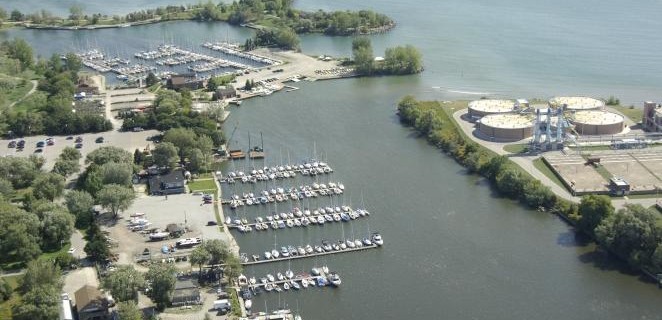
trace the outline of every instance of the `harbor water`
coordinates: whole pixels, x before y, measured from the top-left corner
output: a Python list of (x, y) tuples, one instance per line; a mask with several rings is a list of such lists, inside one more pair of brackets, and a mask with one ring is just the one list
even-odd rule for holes
[[(371, 9), (391, 15), (399, 24), (392, 32), (371, 36), (376, 53), (396, 44), (413, 44), (421, 50), (425, 61), (425, 73), (416, 76), (364, 78), (296, 84), (301, 90), (248, 100), (234, 109), (224, 128), (228, 136), (238, 126), (229, 148), (248, 148), (248, 131), (254, 146), (263, 133), (266, 159), (252, 163), (246, 160), (225, 164), (224, 171), (292, 162), (315, 156), (333, 166), (334, 174), (316, 177), (322, 182), (342, 182), (346, 188), (344, 194), (332, 202), (370, 210), (371, 216), (351, 222), (236, 235), (242, 252), (258, 255), (284, 245), (305, 245), (380, 232), (386, 243), (378, 249), (248, 267), (245, 275), (258, 277), (291, 269), (296, 273), (306, 271), (323, 264), (341, 275), (343, 283), (338, 289), (309, 288), (305, 291), (262, 294), (252, 302), (256, 310), (286, 305), (299, 310), (304, 319), (612, 319), (658, 319), (662, 313), (659, 289), (578, 238), (567, 225), (552, 215), (524, 209), (516, 203), (499, 198), (483, 179), (468, 174), (458, 164), (400, 125), (395, 114), (395, 102), (406, 93), (432, 99), (476, 98), (481, 96), (545, 98), (555, 95), (578, 94), (605, 97), (613, 94), (628, 103), (640, 104), (644, 99), (660, 100), (661, 73), (651, 70), (662, 70), (662, 41), (658, 34), (662, 21), (652, 14), (661, 10), (658, 1), (646, 0), (626, 4), (616, 1), (553, 2), (508, 0), (497, 5), (486, 0), (420, 1), (414, 5), (407, 1), (384, 0), (327, 2), (317, 0), (295, 3), (305, 9)], [(186, 47), (200, 46), (201, 42), (229, 38), (240, 40), (252, 34), (250, 30), (210, 23), (180, 22), (136, 27), (79, 32), (63, 31), (1, 30), (0, 38), (25, 37), (42, 56), (91, 45), (132, 54), (168, 41)], [(310, 35), (301, 38), (304, 53), (346, 56), (350, 54), (351, 38)], [(297, 203), (286, 202), (273, 206), (255, 206), (226, 213), (249, 218), (288, 210)], [(225, 193), (264, 189), (272, 184), (242, 185), (224, 186)], [(315, 179), (299, 177), (279, 182), (292, 186), (308, 184)], [(333, 201), (325, 198), (300, 204), (312, 208)], [(88, 6), (102, 7), (103, 1), (88, 1)], [(134, 10), (134, 4), (127, 4), (123, 13)], [(41, 1), (20, 1), (36, 7)], [(151, 0), (150, 5), (172, 3)]]

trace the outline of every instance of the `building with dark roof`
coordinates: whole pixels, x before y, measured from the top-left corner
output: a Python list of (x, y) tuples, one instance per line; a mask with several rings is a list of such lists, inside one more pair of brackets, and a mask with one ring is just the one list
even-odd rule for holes
[(110, 319), (110, 315), (108, 309), (110, 304), (106, 296), (101, 293), (97, 288), (90, 285), (85, 285), (75, 292), (75, 297), (76, 307), (78, 314), (78, 320), (103, 320)]
[(229, 99), (237, 97), (237, 91), (231, 86), (218, 86), (215, 92), (216, 96), (219, 100)]
[(204, 80), (197, 79), (195, 75), (190, 73), (188, 74), (173, 75), (167, 82), (167, 88), (174, 90), (180, 90), (186, 88), (193, 90), (199, 89), (204, 87)]
[(150, 195), (157, 195), (180, 194), (186, 192), (185, 187), (186, 181), (182, 170), (173, 170), (166, 174), (154, 175), (149, 178), (149, 189)]
[(197, 285), (192, 280), (188, 279), (178, 279), (175, 284), (175, 287), (171, 303), (173, 307), (174, 306), (192, 305), (197, 304), (201, 304), (202, 302), (200, 291)]

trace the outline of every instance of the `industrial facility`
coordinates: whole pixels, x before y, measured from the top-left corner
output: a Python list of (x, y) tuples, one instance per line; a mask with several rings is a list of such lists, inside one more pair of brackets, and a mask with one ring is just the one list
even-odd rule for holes
[(469, 117), (473, 119), (478, 119), (483, 117), (487, 115), (494, 114), (511, 113), (516, 111), (516, 102), (512, 100), (482, 99), (483, 100), (479, 100), (471, 101), (468, 106), (469, 113)]
[(574, 131), (580, 135), (612, 135), (621, 133), (624, 128), (624, 117), (618, 114), (606, 111), (599, 111), (591, 110), (589, 111), (578, 111), (570, 116), (575, 127)]
[(505, 141), (517, 141), (531, 137), (533, 133), (534, 124), (534, 118), (529, 115), (523, 114), (517, 114), (507, 113), (505, 114), (493, 114), (482, 117), (481, 119), (477, 121), (478, 130), (483, 136), (492, 140)]
[(549, 107), (557, 109), (565, 106), (565, 110), (572, 111), (589, 110), (593, 110), (602, 109), (606, 106), (604, 101), (588, 97), (555, 97), (549, 100)]
[(662, 105), (649, 101), (644, 103), (644, 112), (642, 122), (644, 130), (651, 132), (662, 132)]

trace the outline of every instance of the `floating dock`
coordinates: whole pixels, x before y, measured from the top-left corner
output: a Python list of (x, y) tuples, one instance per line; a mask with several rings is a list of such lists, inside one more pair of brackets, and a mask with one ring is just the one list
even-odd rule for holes
[[(222, 178), (219, 182), (226, 183), (235, 183), (237, 180), (243, 183), (254, 183), (258, 181), (266, 181), (289, 178), (295, 178), (299, 174), (310, 176), (314, 176), (324, 174), (329, 174), (334, 171), (330, 166), (323, 162), (307, 162), (302, 164), (288, 165), (283, 165), (276, 167), (264, 167), (261, 169), (254, 169), (249, 173), (245, 173), (242, 171), (232, 171), (228, 173), (226, 177)], [(235, 152), (243, 152), (240, 150), (231, 150), (230, 153)]]
[(231, 209), (236, 209), (237, 207), (247, 205), (247, 206), (264, 204), (277, 202), (278, 203), (290, 200), (296, 201), (308, 198), (315, 198), (319, 196), (332, 196), (344, 194), (344, 186), (341, 182), (337, 184), (330, 182), (328, 186), (324, 184), (319, 185), (315, 183), (311, 186), (303, 186), (299, 188), (290, 188), (286, 190), (282, 188), (261, 191), (256, 197), (253, 193), (244, 194), (240, 196), (236, 194), (229, 199), (222, 199), (220, 204), (230, 205)]
[[(303, 255), (299, 255), (284, 257), (280, 256), (279, 258), (263, 259), (259, 259), (251, 261), (250, 260), (246, 261), (244, 260), (241, 264), (245, 266), (284, 261), (299, 259), (315, 257), (331, 255), (352, 252), (362, 251), (371, 249), (375, 249), (381, 246), (374, 243), (370, 245), (364, 245), (360, 247), (342, 249), (338, 250), (319, 252), (314, 252), (309, 254)], [(253, 258), (257, 257), (255, 254)]]
[(292, 212), (277, 214), (265, 218), (261, 217), (255, 218), (255, 222), (249, 222), (245, 219), (232, 219), (228, 217), (225, 222), (227, 228), (235, 228), (244, 233), (248, 233), (254, 230), (258, 231), (277, 230), (296, 227), (307, 227), (311, 225), (324, 225), (325, 223), (342, 222), (349, 222), (370, 215), (369, 211), (362, 209), (353, 210), (351, 207), (343, 206), (341, 210), (335, 210), (332, 208), (321, 208), (311, 211), (307, 209), (303, 211), (298, 209)]

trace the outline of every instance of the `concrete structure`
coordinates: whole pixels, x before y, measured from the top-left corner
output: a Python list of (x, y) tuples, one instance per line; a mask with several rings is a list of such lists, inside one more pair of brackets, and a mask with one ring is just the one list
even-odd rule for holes
[(551, 108), (558, 108), (564, 105), (568, 107), (565, 109), (571, 111), (573, 110), (577, 111), (582, 110), (591, 110), (600, 109), (605, 107), (604, 101), (588, 97), (554, 97), (548, 101)]
[(511, 100), (502, 100), (488, 99), (479, 100), (471, 101), (468, 106), (469, 114), (468, 112), (470, 118), (478, 119), (487, 115), (494, 114), (510, 113), (514, 111), (516, 105), (515, 101)]
[(85, 285), (75, 292), (76, 309), (77, 309), (79, 320), (103, 320), (110, 319), (110, 315), (108, 309), (111, 304), (107, 297), (100, 292), (97, 288), (89, 285)]
[(488, 115), (479, 120), (479, 123), (477, 124), (479, 133), (484, 137), (491, 139), (502, 141), (515, 141), (525, 139), (530, 137), (533, 135), (534, 123), (534, 119), (530, 116), (515, 114), (491, 114), (493, 115)]
[(644, 103), (644, 112), (642, 121), (643, 129), (650, 132), (662, 132), (662, 105), (649, 101)]
[(589, 110), (590, 111), (578, 111), (571, 117), (577, 133), (581, 135), (609, 135), (618, 134), (622, 132), (624, 128), (624, 117), (613, 112)]

